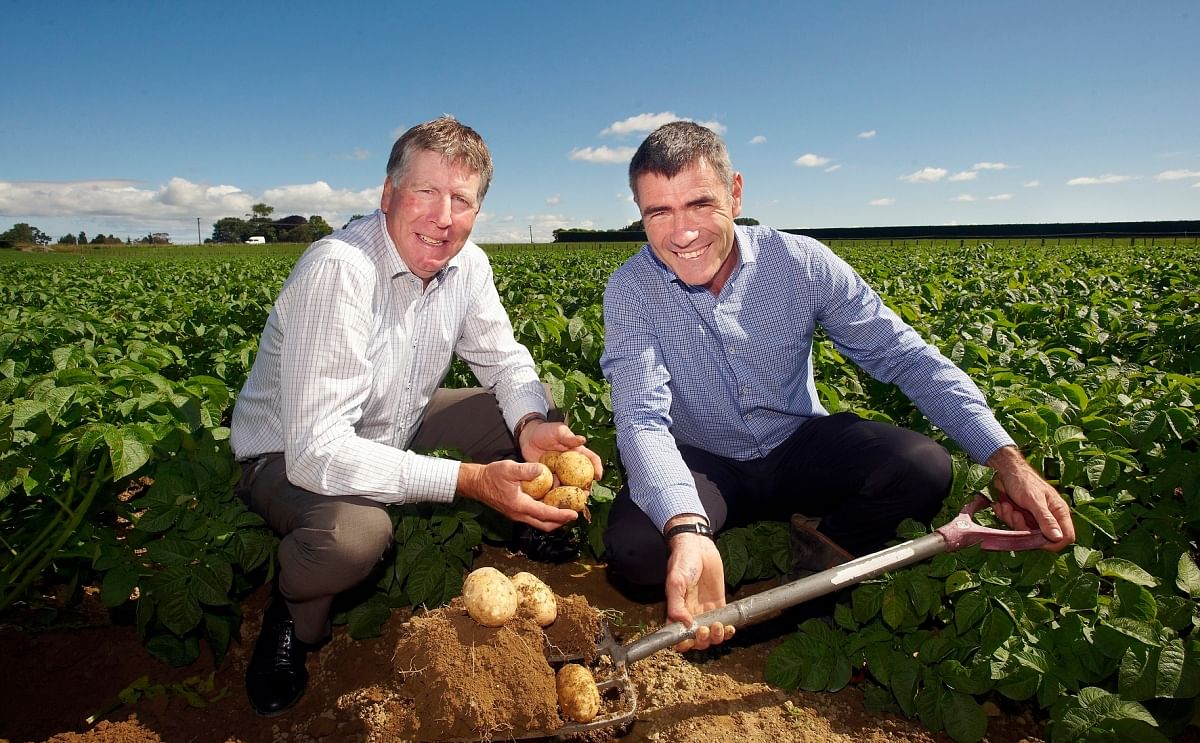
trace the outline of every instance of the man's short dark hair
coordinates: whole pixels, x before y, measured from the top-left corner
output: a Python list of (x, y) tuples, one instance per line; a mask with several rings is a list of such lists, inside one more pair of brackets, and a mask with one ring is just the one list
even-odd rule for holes
[(671, 178), (702, 160), (706, 161), (716, 172), (730, 194), (732, 193), (734, 175), (727, 148), (719, 136), (708, 128), (690, 121), (676, 121), (664, 125), (652, 132), (641, 144), (631, 160), (629, 168), (629, 184), (636, 201), (637, 197), (636, 179), (642, 175), (650, 173)]
[(431, 151), (440, 155), (447, 161), (463, 167), (481, 177), (478, 198), (481, 204), (488, 189), (493, 173), (493, 166), (489, 151), (482, 137), (472, 128), (457, 121), (453, 116), (445, 115), (436, 119), (414, 126), (407, 131), (394, 143), (387, 166), (387, 175), (393, 186), (397, 186), (411, 158), (420, 151)]

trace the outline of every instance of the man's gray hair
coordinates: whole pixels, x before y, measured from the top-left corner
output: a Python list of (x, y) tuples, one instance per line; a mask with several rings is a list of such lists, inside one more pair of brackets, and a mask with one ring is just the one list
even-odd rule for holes
[(629, 183), (636, 201), (637, 197), (636, 179), (645, 174), (655, 174), (671, 178), (702, 160), (707, 162), (725, 185), (728, 194), (732, 194), (734, 174), (726, 146), (716, 133), (704, 126), (688, 121), (676, 121), (664, 125), (652, 132), (641, 144), (631, 160), (629, 168)]
[(478, 198), (481, 204), (488, 189), (493, 173), (493, 166), (489, 151), (482, 137), (472, 128), (457, 121), (453, 116), (445, 115), (439, 118), (414, 126), (407, 131), (394, 143), (387, 166), (387, 175), (393, 187), (397, 186), (412, 158), (420, 151), (429, 151), (439, 154), (444, 159), (479, 175), (480, 183)]

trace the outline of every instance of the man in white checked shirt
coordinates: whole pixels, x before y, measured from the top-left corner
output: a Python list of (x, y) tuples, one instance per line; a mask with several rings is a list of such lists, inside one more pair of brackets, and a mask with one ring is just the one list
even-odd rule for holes
[[(537, 461), (545, 451), (576, 449), (590, 457), (600, 477), (602, 463), (564, 423), (548, 420), (549, 406), (528, 350), (517, 342), (495, 287), (487, 255), (468, 239), (493, 173), (490, 155), (478, 133), (447, 116), (411, 128), (395, 143), (388, 165), (380, 210), (309, 246), (285, 283), (264, 328), (256, 361), (233, 411), (231, 444), (244, 469), (238, 492), (280, 534), (278, 592), (268, 608), (247, 674), (247, 696), (259, 714), (276, 715), (298, 702), (306, 687), (305, 654), (328, 638), (332, 598), (364, 580), (393, 540), (387, 503), (451, 502), (457, 496), (478, 500), (515, 521), (549, 532), (573, 520), (577, 514), (532, 500), (519, 484), (538, 475)], [(484, 389), (440, 390), (455, 353), (469, 364)], [(475, 464), (435, 458), (410, 449), (458, 448)]]
[[(1039, 528), (1056, 551), (1073, 542), (1074, 529), (1067, 503), (1024, 460), (972, 381), (890, 310), (846, 263), (817, 241), (762, 227), (735, 226), (742, 202), (742, 175), (733, 171), (725, 145), (714, 132), (691, 122), (674, 122), (655, 130), (630, 161), (630, 183), (650, 243), (611, 276), (605, 292), (606, 348), (600, 364), (611, 386), (618, 445), (628, 478), (611, 511), (605, 537), (610, 568), (633, 584), (665, 586), (668, 618), (690, 625), (696, 614), (725, 605), (724, 565), (712, 538), (720, 529), (766, 519), (788, 520), (796, 511), (821, 519), (817, 530), (792, 517), (793, 567), (814, 570), (882, 548), (905, 516), (929, 522), (950, 490), (952, 471), (949, 453), (925, 435), (847, 413), (829, 415), (817, 398), (811, 357), (814, 331), (821, 327), (843, 354), (875, 377), (897, 385), (935, 423), (975, 459), (996, 469), (995, 487), (1008, 497), (997, 502), (995, 512), (1014, 528)], [(718, 623), (702, 628), (679, 649), (702, 649), (728, 639), (735, 629)]]

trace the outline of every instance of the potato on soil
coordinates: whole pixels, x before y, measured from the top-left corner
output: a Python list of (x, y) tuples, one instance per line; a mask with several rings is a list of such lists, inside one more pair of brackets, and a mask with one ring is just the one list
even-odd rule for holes
[(511, 580), (497, 569), (490, 567), (482, 567), (471, 572), (464, 581), (463, 598), (468, 614), (479, 624), (490, 627), (497, 627), (503, 625), (515, 615), (519, 605), (519, 595)]
[(553, 474), (548, 466), (541, 464), (541, 471), (538, 476), (533, 479), (522, 482), (521, 486), (522, 490), (536, 500), (541, 500), (545, 495), (553, 486)]
[(551, 489), (545, 496), (542, 502), (556, 508), (564, 508), (579, 512), (585, 509), (588, 495), (586, 491), (578, 487), (564, 485)]
[(586, 723), (592, 721), (599, 712), (601, 701), (597, 685), (591, 672), (584, 666), (577, 664), (566, 664), (557, 673), (556, 684), (559, 706), (563, 713), (576, 723)]
[(551, 468), (562, 484), (586, 489), (590, 487), (595, 478), (595, 470), (591, 460), (579, 452), (573, 451), (567, 451), (561, 453)]
[(557, 617), (557, 603), (552, 590), (541, 580), (529, 572), (519, 572), (511, 578), (512, 585), (517, 589), (521, 606), (529, 608), (532, 615), (540, 626), (545, 627), (553, 623)]

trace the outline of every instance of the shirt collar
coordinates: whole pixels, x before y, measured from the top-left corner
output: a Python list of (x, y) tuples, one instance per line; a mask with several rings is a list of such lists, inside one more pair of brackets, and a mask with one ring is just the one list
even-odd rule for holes
[[(735, 242), (738, 249), (738, 262), (728, 279), (732, 282), (740, 272), (743, 265), (756, 263), (757, 257), (757, 246), (749, 230), (744, 225), (736, 225), (734, 236)], [(708, 291), (702, 287), (687, 284), (680, 280), (668, 266), (662, 261), (647, 242), (645, 249), (665, 282), (676, 284), (688, 292), (699, 291)]]

